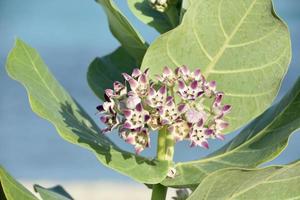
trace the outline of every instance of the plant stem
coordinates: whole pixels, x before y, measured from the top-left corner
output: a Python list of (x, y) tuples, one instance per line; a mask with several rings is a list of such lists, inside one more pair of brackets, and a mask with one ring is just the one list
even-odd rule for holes
[[(173, 160), (174, 150), (174, 146), (175, 142), (173, 136), (169, 133), (168, 132), (167, 127), (163, 127), (163, 128), (159, 130), (158, 134), (157, 153), (157, 159), (160, 160), (164, 160), (171, 161)], [(165, 200), (167, 192), (167, 187), (164, 186), (160, 184), (155, 184), (157, 185), (153, 185), (152, 193), (152, 197), (151, 200)]]
[(152, 191), (152, 195), (151, 200), (165, 200), (167, 192), (167, 187), (164, 186), (160, 184), (157, 184), (153, 185)]

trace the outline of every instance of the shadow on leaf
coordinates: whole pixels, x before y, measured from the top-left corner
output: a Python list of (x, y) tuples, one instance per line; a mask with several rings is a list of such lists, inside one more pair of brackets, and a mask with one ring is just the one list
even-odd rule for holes
[(141, 164), (145, 163), (149, 165), (156, 166), (156, 160), (150, 160), (141, 156), (136, 155), (122, 150), (113, 143), (109, 138), (102, 134), (97, 126), (77, 103), (73, 107), (70, 103), (66, 102), (64, 104), (60, 104), (61, 108), (60, 113), (66, 126), (78, 137), (77, 142), (83, 144), (84, 146), (88, 146), (96, 152), (100, 157), (104, 157), (107, 165), (111, 164), (113, 158), (113, 154), (121, 154), (123, 160), (131, 159), (135, 159), (137, 164)]

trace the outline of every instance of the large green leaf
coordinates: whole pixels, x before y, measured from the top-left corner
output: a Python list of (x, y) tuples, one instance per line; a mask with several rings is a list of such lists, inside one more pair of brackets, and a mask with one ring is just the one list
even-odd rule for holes
[(123, 77), (120, 75), (124, 72), (131, 74), (132, 70), (137, 67), (135, 60), (128, 54), (124, 48), (120, 47), (112, 53), (108, 55), (101, 58), (95, 58), (88, 68), (87, 78), (89, 85), (96, 95), (103, 100), (104, 90), (108, 88), (112, 88), (114, 81), (118, 81), (123, 82)]
[(190, 6), (185, 15), (181, 24), (176, 28), (158, 38), (149, 48), (144, 58), (142, 65), (143, 69), (150, 68), (150, 74), (156, 74), (161, 73), (162, 68), (167, 65), (173, 68), (177, 66), (186, 65), (193, 69), (196, 68), (201, 68), (203, 73), (208, 80), (216, 80), (218, 85), (218, 90), (225, 92), (225, 103), (232, 105), (232, 112), (228, 115), (227, 119), (230, 123), (229, 132), (243, 125), (263, 112), (270, 104), (276, 95), (278, 91), (280, 84), (287, 70), (291, 55), (290, 39), (288, 30), (286, 26), (274, 13), (271, 0), (201, 0), (197, 1), (193, 1), (193, 6)]
[(178, 25), (178, 16), (172, 20), (170, 20), (170, 19), (166, 12), (160, 12), (153, 9), (150, 5), (148, 1), (149, 0), (127, 0), (128, 5), (133, 14), (141, 21), (146, 24), (156, 29), (159, 33), (164, 33), (174, 28)]
[(14, 48), (9, 55), (7, 62), (7, 70), (9, 75), (14, 79), (22, 83), (28, 91), (29, 99), (33, 111), (43, 118), (53, 123), (61, 137), (70, 142), (86, 148), (94, 152), (101, 163), (123, 174), (127, 175), (140, 182), (147, 183), (158, 183), (166, 176), (168, 169), (168, 163), (160, 161), (147, 159), (128, 152), (123, 151), (110, 141), (105, 135), (101, 134), (95, 123), (76, 102), (63, 88), (52, 75), (36, 51), (18, 39)]
[(279, 102), (275, 104), (244, 128), (242, 130), (239, 135), (218, 151), (207, 158), (201, 160), (176, 164), (176, 167), (178, 175), (173, 179), (167, 179), (162, 183), (165, 185), (177, 187), (187, 185), (198, 184), (204, 177), (217, 170), (227, 168), (237, 167), (246, 168), (255, 167), (274, 158), (283, 151), (287, 144), (289, 136), (296, 130), (300, 128), (300, 78), (294, 86)]
[(38, 200), (38, 198), (36, 197), (22, 185), (15, 180), (4, 168), (0, 166), (0, 194), (1, 200)]
[(206, 177), (188, 199), (189, 200), (197, 200), (201, 199), (212, 200), (233, 200), (242, 199), (277, 200), (295, 200), (300, 198), (300, 163), (299, 161), (293, 164), (282, 166), (274, 166), (255, 170), (233, 169), (221, 170)]
[(56, 186), (52, 188), (45, 188), (39, 185), (34, 185), (34, 190), (38, 193), (39, 193), (42, 199), (43, 200), (73, 200), (73, 198), (65, 191), (63, 187), (59, 186)]
[(107, 15), (109, 23), (109, 26), (112, 33), (121, 44), (122, 46), (128, 53), (130, 55), (140, 64), (145, 53), (148, 47), (146, 43), (140, 35), (134, 28), (127, 19), (121, 12), (113, 1), (114, 0), (95, 0), (100, 4), (101, 4), (105, 11)]

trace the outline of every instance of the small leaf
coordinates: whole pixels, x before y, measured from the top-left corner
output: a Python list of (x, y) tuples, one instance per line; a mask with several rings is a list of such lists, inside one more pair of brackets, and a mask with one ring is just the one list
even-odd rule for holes
[(255, 167), (276, 157), (283, 151), (286, 146), (290, 135), (298, 129), (300, 128), (300, 78), (294, 86), (279, 102), (274, 105), (244, 128), (243, 128), (238, 136), (237, 136), (222, 148), (210, 156), (201, 160), (175, 164), (178, 175), (173, 179), (166, 179), (163, 183), (164, 185), (177, 187), (181, 186), (199, 184), (204, 177), (217, 170), (234, 167), (245, 168)]
[(124, 48), (120, 47), (112, 53), (108, 55), (101, 58), (95, 58), (88, 68), (87, 78), (89, 85), (94, 92), (100, 99), (104, 100), (103, 98), (104, 90), (108, 88), (112, 88), (114, 81), (118, 81), (123, 82), (124, 80), (121, 74), (124, 72), (131, 74), (132, 70), (137, 67), (135, 60), (129, 55)]
[(36, 197), (22, 185), (15, 180), (1, 165), (0, 168), (0, 189), (1, 195), (0, 193), (1, 200), (38, 200), (38, 198)]
[(226, 117), (230, 124), (227, 132), (233, 131), (253, 119), (264, 111), (271, 103), (278, 92), (279, 87), (288, 67), (291, 57), (290, 35), (286, 26), (275, 14), (273, 9), (271, 0), (200, 0), (198, 1), (193, 1), (193, 5), (189, 7), (185, 15), (181, 24), (176, 28), (158, 38), (148, 49), (142, 63), (142, 69), (150, 68), (149, 72), (153, 75), (160, 73), (164, 66), (169, 66), (173, 69), (178, 66), (185, 65), (193, 69), (200, 68), (205, 76), (208, 80), (216, 80), (217, 84), (217, 89), (225, 93), (224, 103), (232, 105), (232, 112)]
[(299, 161), (293, 164), (281, 166), (273, 166), (256, 170), (234, 169), (221, 170), (206, 177), (188, 199), (189, 200), (198, 200), (200, 199), (213, 200), (217, 199), (220, 200), (255, 199), (265, 200), (270, 199), (286, 200), (291, 199), (299, 199), (300, 193), (300, 163)]
[(60, 185), (50, 188), (45, 188), (39, 185), (34, 185), (34, 190), (38, 193), (39, 193), (42, 199), (45, 200), (73, 200), (73, 198), (66, 192), (62, 186), (58, 186)]
[(95, 0), (100, 4), (101, 4), (105, 11), (107, 15), (109, 23), (109, 26), (112, 33), (121, 44), (122, 46), (128, 53), (130, 55), (140, 64), (145, 53), (148, 47), (148, 46), (144, 40), (140, 35), (134, 28), (127, 19), (121, 12), (112, 0)]
[(150, 5), (148, 1), (149, 0), (127, 0), (128, 5), (133, 14), (141, 21), (146, 24), (156, 29), (159, 33), (164, 33), (174, 28), (178, 25), (178, 19), (176, 19), (177, 23), (173, 24), (171, 20), (169, 18), (166, 12), (160, 12), (153, 9)]
[(132, 178), (139, 182), (153, 184), (161, 182), (166, 176), (168, 169), (169, 163), (167, 162), (152, 160), (121, 150), (104, 135), (99, 133), (100, 131), (94, 122), (76, 102), (64, 89), (51, 74), (46, 65), (40, 57), (37, 51), (27, 45), (18, 39), (14, 48), (9, 55), (6, 66), (8, 74), (14, 79), (22, 83), (27, 90), (29, 96), (29, 100), (33, 111), (43, 118), (53, 123), (61, 137), (70, 142), (81, 146), (90, 150), (95, 153), (100, 162), (106, 166)]

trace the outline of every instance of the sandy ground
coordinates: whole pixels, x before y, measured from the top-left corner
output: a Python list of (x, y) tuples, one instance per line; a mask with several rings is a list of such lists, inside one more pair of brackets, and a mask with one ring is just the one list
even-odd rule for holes
[[(53, 187), (58, 183), (63, 186), (72, 197), (76, 200), (146, 200), (151, 199), (151, 190), (147, 189), (144, 185), (135, 184), (123, 182), (110, 182), (88, 181), (56, 181), (34, 180), (23, 180), (19, 181), (28, 189), (34, 193), (33, 188), (33, 184), (37, 183), (44, 187)], [(169, 200), (175, 193), (175, 191), (171, 189), (168, 193), (167, 198)]]

